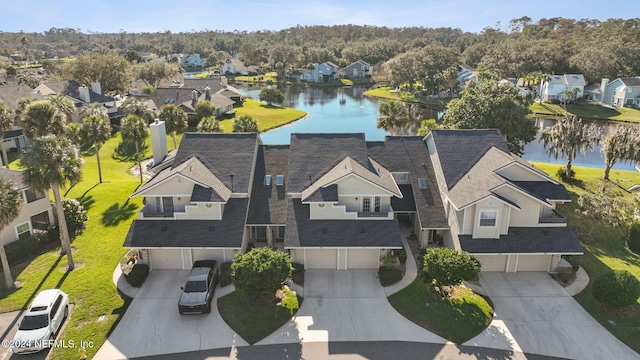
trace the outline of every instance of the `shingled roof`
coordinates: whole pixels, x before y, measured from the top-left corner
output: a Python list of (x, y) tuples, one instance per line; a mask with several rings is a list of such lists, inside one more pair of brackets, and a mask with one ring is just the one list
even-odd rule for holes
[(578, 239), (573, 231), (571, 227), (510, 227), (507, 235), (501, 235), (499, 239), (473, 239), (471, 235), (458, 235), (462, 250), (471, 254), (507, 254), (522, 253), (539, 254), (543, 253), (552, 254), (582, 254), (584, 250), (581, 246)]
[(23, 181), (22, 173), (23, 172), (4, 168), (0, 168), (0, 177), (6, 181), (12, 184), (14, 188), (18, 190), (27, 189), (28, 185)]
[[(257, 156), (247, 223), (257, 225), (262, 225), (275, 224), (284, 225), (286, 221), (287, 205), (287, 198), (286, 193), (289, 152), (289, 145), (260, 145)], [(284, 175), (284, 184), (280, 186), (276, 185), (276, 175)], [(270, 185), (263, 185), (265, 175), (272, 175), (272, 180)]]
[(35, 90), (25, 85), (21, 84), (22, 85), (14, 85), (0, 86), (0, 101), (4, 103), (8, 109), (14, 111), (18, 108), (18, 104), (21, 99), (28, 98), (32, 97), (31, 93)]

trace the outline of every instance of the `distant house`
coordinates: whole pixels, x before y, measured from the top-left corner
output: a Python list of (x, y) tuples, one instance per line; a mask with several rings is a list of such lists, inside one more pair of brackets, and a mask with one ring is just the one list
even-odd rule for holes
[(182, 55), (180, 58), (180, 63), (181, 67), (188, 70), (188, 69), (193, 68), (199, 68), (203, 67), (204, 63), (204, 61), (200, 56), (200, 54), (191, 54), (187, 55)]
[(0, 177), (13, 185), (14, 189), (18, 190), (20, 194), (22, 205), (18, 218), (8, 225), (3, 228), (0, 234), (0, 238), (5, 245), (32, 234), (36, 231), (45, 230), (54, 223), (54, 218), (51, 203), (48, 192), (37, 192), (28, 187), (22, 180), (22, 172), (8, 169), (0, 168)]
[(600, 95), (601, 93), (600, 101), (601, 103), (618, 107), (631, 107), (640, 108), (640, 77), (627, 77), (623, 78), (618, 78), (610, 82), (608, 79), (602, 79), (600, 89)]
[(313, 82), (327, 82), (333, 80), (337, 78), (338, 66), (330, 62), (326, 62), (321, 64), (314, 64), (312, 69), (308, 69), (298, 76), (298, 80), (302, 81)]
[[(3, 102), (9, 110), (14, 111), (18, 109), (19, 105), (19, 101), (25, 98), (30, 98), (38, 95), (33, 89), (25, 85), (12, 85), (8, 86), (0, 86), (0, 102)], [(6, 151), (19, 150), (26, 147), (27, 141), (26, 137), (23, 134), (23, 129), (18, 126), (14, 126), (11, 130), (5, 133), (2, 140), (4, 143), (4, 147)], [(0, 155), (0, 164), (1, 166), (3, 161)]]
[(461, 70), (458, 72), (457, 76), (460, 83), (460, 86), (463, 87), (470, 83), (477, 84), (478, 82), (477, 71), (467, 65), (460, 65)]
[(371, 76), (370, 71), (370, 65), (362, 60), (357, 60), (357, 61), (340, 70), (340, 72), (344, 77), (348, 79), (359, 78), (363, 78)]
[(79, 122), (79, 112), (81, 107), (87, 104), (96, 102), (101, 104), (106, 107), (110, 120), (114, 120), (122, 116), (117, 111), (116, 98), (102, 94), (100, 82), (95, 82), (91, 83), (91, 87), (84, 86), (75, 80), (70, 80), (66, 81), (62, 81), (46, 83), (40, 85), (34, 90), (39, 94), (35, 94), (34, 97), (44, 99), (47, 95), (60, 94), (72, 99), (78, 110), (72, 117), (72, 121)]
[(228, 74), (239, 75), (247, 75), (256, 73), (255, 67), (248, 67), (238, 58), (235, 57), (227, 60), (220, 68), (220, 74), (224, 75)]
[(549, 100), (554, 101), (552, 100), (562, 101), (564, 98), (564, 92), (576, 88), (578, 89), (577, 99), (583, 97), (586, 84), (583, 74), (566, 74), (562, 75), (551, 75), (546, 79), (541, 80), (539, 95), (543, 101)]

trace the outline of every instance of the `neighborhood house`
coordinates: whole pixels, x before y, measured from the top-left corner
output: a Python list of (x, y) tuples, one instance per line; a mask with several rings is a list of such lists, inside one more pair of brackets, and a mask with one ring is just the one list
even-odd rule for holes
[(570, 91), (574, 89), (577, 89), (576, 99), (584, 96), (584, 88), (586, 84), (583, 74), (566, 74), (564, 75), (551, 75), (547, 78), (541, 81), (539, 94), (542, 101), (561, 101), (565, 100), (565, 91)]
[(600, 89), (601, 96), (600, 101), (604, 104), (620, 107), (631, 107), (640, 108), (640, 77), (628, 77), (626, 78), (618, 78), (610, 82), (608, 79), (602, 79)]
[(484, 271), (556, 271), (562, 254), (583, 254), (578, 240), (564, 218), (555, 211), (556, 204), (571, 201), (564, 187), (525, 161), (510, 153), (498, 130), (434, 130), (426, 136), (388, 136), (382, 141), (366, 141), (364, 133), (293, 133), (289, 145), (265, 145), (256, 133), (186, 133), (176, 153), (167, 157), (164, 122), (157, 121), (151, 125), (154, 157), (162, 161), (155, 176), (131, 195), (143, 197), (144, 206), (130, 228), (123, 246), (141, 250), (153, 269), (189, 269), (194, 261), (205, 259), (231, 261), (235, 253), (246, 250), (249, 246), (268, 246), (289, 252), (293, 261), (304, 264), (307, 269), (373, 269), (379, 267), (381, 256), (402, 247), (400, 226), (410, 226), (422, 247), (444, 246), (467, 252), (480, 260)]

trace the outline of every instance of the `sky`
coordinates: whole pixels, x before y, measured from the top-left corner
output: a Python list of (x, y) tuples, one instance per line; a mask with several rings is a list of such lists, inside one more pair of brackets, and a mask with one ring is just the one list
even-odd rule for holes
[(420, 26), (433, 28), (442, 27), (458, 28), (470, 32), (479, 32), (486, 27), (498, 27), (506, 32), (510, 20), (527, 16), (536, 21), (542, 18), (561, 17), (575, 19), (598, 19), (639, 17), (628, 9), (634, 1), (611, 0), (607, 1), (584, 0), (580, 1), (538, 0), (534, 1), (512, 0), (441, 0), (437, 1), (427, 0), (325, 0), (321, 1), (289, 0), (228, 1), (210, 0), (199, 1), (137, 0), (32, 0), (26, 1), (0, 0), (0, 32), (43, 32), (53, 27), (79, 29), (83, 32), (117, 33), (123, 31), (131, 33), (142, 32), (186, 32), (207, 30), (240, 31), (279, 30), (300, 25), (334, 25), (347, 24), (398, 27)]

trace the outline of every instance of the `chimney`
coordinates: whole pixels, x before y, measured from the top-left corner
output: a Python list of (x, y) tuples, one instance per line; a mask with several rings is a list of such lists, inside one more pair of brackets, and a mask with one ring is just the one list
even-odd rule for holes
[(80, 100), (86, 103), (90, 103), (91, 102), (89, 90), (86, 86), (82, 86), (78, 88)]
[(211, 91), (210, 87), (206, 86), (208, 87), (205, 87), (205, 99), (206, 101), (210, 101), (211, 99)]
[(95, 93), (101, 95), (102, 95), (101, 86), (102, 85), (98, 82), (92, 82), (91, 85), (91, 90)]
[(166, 135), (166, 129), (165, 122), (161, 121), (156, 118), (152, 124), (150, 124), (150, 131), (152, 146), (154, 166), (160, 163), (168, 153)]
[(609, 83), (609, 79), (604, 78), (601, 80), (600, 95), (600, 101), (601, 103), (605, 103), (605, 97), (606, 89)]
[(192, 92), (192, 105), (195, 105), (197, 103), (198, 97), (198, 91), (194, 89)]
[(228, 85), (228, 81), (226, 77), (227, 76), (221, 76), (221, 84), (225, 89)]
[(42, 94), (39, 90), (37, 90), (32, 92), (31, 93), (31, 97), (34, 99), (39, 100), (43, 100), (44, 98)]

